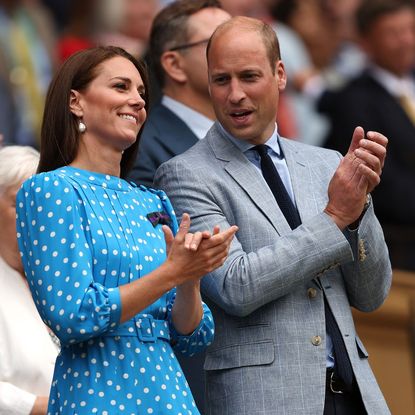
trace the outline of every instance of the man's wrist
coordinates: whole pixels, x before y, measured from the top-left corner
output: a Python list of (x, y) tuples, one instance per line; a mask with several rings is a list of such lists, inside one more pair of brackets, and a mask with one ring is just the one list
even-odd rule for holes
[(363, 209), (359, 217), (356, 221), (351, 224), (347, 226), (348, 230), (355, 231), (359, 227), (360, 223), (364, 216), (366, 212), (369, 208), (371, 204), (371, 195), (369, 192), (366, 197), (366, 201), (364, 205)]

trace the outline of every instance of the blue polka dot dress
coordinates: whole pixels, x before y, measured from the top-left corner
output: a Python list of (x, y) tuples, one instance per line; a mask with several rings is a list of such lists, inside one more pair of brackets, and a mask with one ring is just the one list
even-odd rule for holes
[(171, 205), (164, 192), (130, 184), (119, 178), (69, 167), (64, 167), (51, 172), (36, 175), (25, 182), (17, 197), (17, 222), (18, 240), (26, 275), (37, 307), (44, 321), (60, 339), (62, 348), (56, 362), (48, 410), (48, 414), (129, 414), (199, 414), (185, 378), (173, 352), (192, 355), (209, 345), (213, 339), (214, 326), (210, 310), (204, 304), (204, 315), (200, 324), (190, 336), (183, 336), (176, 332), (171, 320), (171, 311), (175, 296), (175, 290), (170, 291), (130, 321), (120, 324), (121, 308), (119, 286), (142, 277), (160, 265), (166, 257), (164, 238), (160, 223), (149, 218), (167, 214), (173, 231), (177, 232), (177, 222)]

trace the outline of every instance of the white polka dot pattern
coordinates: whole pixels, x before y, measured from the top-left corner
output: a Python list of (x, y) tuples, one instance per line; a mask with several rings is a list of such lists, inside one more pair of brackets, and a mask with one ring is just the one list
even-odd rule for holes
[(151, 212), (164, 210), (171, 218), (173, 232), (177, 231), (177, 223), (172, 207), (164, 192), (133, 185), (116, 177), (65, 167), (52, 172), (39, 174), (25, 182), (17, 197), (17, 222), (18, 240), (25, 271), (35, 303), (45, 323), (54, 331), (61, 341), (62, 349), (57, 359), (48, 410), (48, 414), (199, 414), (186, 381), (174, 354), (171, 343), (177, 352), (192, 355), (210, 344), (213, 338), (214, 326), (210, 310), (204, 304), (204, 317), (193, 334), (181, 337), (175, 330), (171, 320), (171, 312), (176, 290), (169, 292), (129, 322), (119, 324), (121, 309), (119, 287), (150, 272), (165, 260), (165, 245), (161, 225), (153, 227), (146, 215)]

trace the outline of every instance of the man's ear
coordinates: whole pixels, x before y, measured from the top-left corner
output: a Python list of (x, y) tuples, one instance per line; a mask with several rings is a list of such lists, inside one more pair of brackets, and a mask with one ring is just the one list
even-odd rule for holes
[(279, 91), (283, 91), (285, 88), (287, 83), (287, 79), (285, 70), (284, 65), (281, 60), (276, 61), (275, 70), (275, 76), (277, 83)]
[(70, 110), (76, 117), (81, 118), (83, 117), (83, 111), (81, 103), (81, 94), (77, 91), (72, 89), (70, 93), (70, 97), (69, 104)]
[(187, 81), (187, 76), (183, 68), (183, 64), (180, 53), (175, 51), (167, 51), (162, 54), (161, 59), (161, 64), (167, 76), (171, 78), (175, 81), (179, 83), (183, 83)]

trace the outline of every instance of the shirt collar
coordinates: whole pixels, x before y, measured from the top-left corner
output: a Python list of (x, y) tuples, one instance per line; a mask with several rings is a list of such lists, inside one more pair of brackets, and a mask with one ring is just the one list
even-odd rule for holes
[(397, 96), (408, 95), (415, 98), (415, 83), (413, 77), (409, 74), (403, 77), (399, 77), (392, 73), (378, 66), (379, 65), (371, 64), (371, 72), (375, 79), (393, 96)]
[(161, 103), (187, 124), (187, 125), (198, 138), (201, 139), (205, 136), (207, 132), (213, 125), (214, 121), (184, 104), (168, 96), (163, 95)]
[[(244, 153), (252, 149), (255, 145), (243, 140), (238, 139), (233, 136), (227, 131), (225, 129), (220, 123), (217, 123), (220, 129), (227, 139), (228, 139), (233, 143)], [(279, 142), (278, 126), (275, 123), (275, 128), (270, 138), (264, 143), (272, 149), (272, 150), (280, 159), (284, 158)]]

